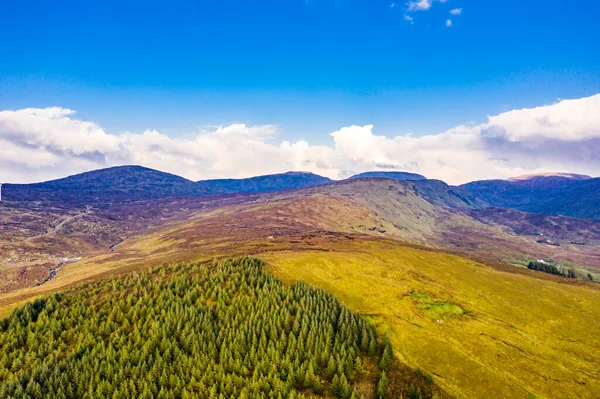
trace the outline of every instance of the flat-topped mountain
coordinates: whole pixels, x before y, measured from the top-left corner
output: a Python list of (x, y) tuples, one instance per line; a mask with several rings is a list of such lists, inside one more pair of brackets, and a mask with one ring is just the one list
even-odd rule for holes
[(199, 181), (197, 184), (211, 192), (216, 193), (257, 193), (288, 190), (310, 187), (334, 182), (331, 179), (308, 172), (288, 172), (286, 173), (260, 176), (243, 179), (220, 179)]
[(557, 182), (565, 179), (570, 180), (588, 180), (593, 178), (587, 175), (576, 174), (570, 173), (537, 173), (535, 174), (528, 174), (510, 178), (506, 180), (513, 182), (524, 181), (535, 182), (539, 182), (544, 181), (546, 182), (553, 181)]
[(409, 181), (426, 180), (426, 177), (422, 175), (408, 172), (402, 172), (394, 171), (390, 172), (380, 171), (373, 171), (371, 172), (366, 172), (354, 175), (350, 177), (350, 179), (363, 178), (384, 178), (401, 181)]

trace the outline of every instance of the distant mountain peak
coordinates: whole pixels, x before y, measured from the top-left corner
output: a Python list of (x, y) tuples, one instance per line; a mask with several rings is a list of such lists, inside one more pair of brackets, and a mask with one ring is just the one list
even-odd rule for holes
[(592, 179), (592, 176), (570, 173), (555, 173), (549, 172), (547, 173), (540, 173), (528, 174), (515, 177), (512, 177), (506, 180), (514, 182), (530, 180), (539, 178), (554, 177), (564, 178), (574, 180), (585, 180)]
[(315, 176), (317, 175), (313, 173), (308, 171), (289, 171), (282, 174), (287, 175), (294, 176), (307, 175)]
[(365, 178), (384, 178), (401, 181), (407, 181), (426, 180), (426, 177), (422, 175), (414, 173), (399, 171), (371, 171), (354, 175), (348, 179)]

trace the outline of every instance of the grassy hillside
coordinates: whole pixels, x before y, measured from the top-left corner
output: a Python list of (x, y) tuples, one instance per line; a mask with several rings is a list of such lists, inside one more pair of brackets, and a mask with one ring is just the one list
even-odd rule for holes
[(328, 252), (280, 252), (263, 256), (272, 271), (285, 281), (303, 280), (319, 286), (336, 295), (350, 308), (372, 317), (381, 331), (388, 334), (401, 359), (413, 367), (422, 368), (434, 376), (435, 381), (459, 398), (596, 398), (600, 388), (600, 341), (597, 334), (600, 329), (600, 290), (592, 283), (567, 284), (558, 278), (539, 279), (533, 270), (515, 274), (505, 273), (461, 257), (378, 242), (355, 242)]
[(330, 294), (302, 283), (286, 287), (273, 277), (264, 273), (262, 262), (250, 258), (206, 266), (196, 263), (159, 268), (126, 277), (85, 286), (71, 292), (42, 298), (17, 310), (8, 318), (0, 321), (0, 397), (107, 398), (216, 398), (327, 397), (348, 398), (396, 397), (407, 389), (395, 384), (397, 374), (390, 344), (379, 340), (373, 326), (358, 314), (343, 306)]

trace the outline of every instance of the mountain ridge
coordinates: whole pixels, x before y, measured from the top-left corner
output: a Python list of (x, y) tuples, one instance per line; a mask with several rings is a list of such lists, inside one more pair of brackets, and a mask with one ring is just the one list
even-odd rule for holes
[(248, 178), (238, 179), (215, 179), (198, 181), (197, 183), (206, 187), (214, 193), (257, 193), (304, 188), (319, 185), (331, 183), (334, 180), (309, 172), (289, 171), (284, 173), (256, 176)]
[(600, 218), (600, 178), (594, 178), (583, 175), (566, 175), (539, 176), (525, 179), (491, 180), (474, 181), (460, 186), (464, 190), (486, 202), (491, 206), (514, 209), (522, 211), (541, 214), (558, 215), (581, 218)]
[[(5, 201), (44, 201), (82, 204), (88, 202), (133, 201), (177, 197), (213, 195), (261, 193), (301, 189), (335, 182), (335, 180), (309, 172), (295, 171), (244, 178), (209, 179), (193, 181), (177, 175), (137, 165), (123, 165), (89, 171), (47, 181), (27, 184), (4, 183), (2, 188)], [(349, 179), (364, 178), (383, 178), (401, 181), (427, 180), (424, 176), (406, 172), (368, 172), (353, 176)]]

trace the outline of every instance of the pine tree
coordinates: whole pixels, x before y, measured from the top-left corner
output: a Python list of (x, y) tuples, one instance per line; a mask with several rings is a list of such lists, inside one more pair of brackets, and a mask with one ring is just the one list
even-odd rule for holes
[(385, 371), (382, 371), (380, 377), (377, 387), (376, 395), (377, 399), (386, 399), (387, 397), (387, 389), (389, 382), (387, 375)]
[(355, 360), (354, 363), (354, 371), (359, 374), (361, 374), (365, 371), (364, 366), (364, 364), (360, 356), (357, 355)]
[(331, 382), (330, 387), (330, 393), (336, 397), (340, 397), (341, 392), (340, 381), (338, 374), (335, 374), (335, 375)]
[(351, 396), (352, 390), (352, 388), (348, 382), (345, 376), (345, 375), (342, 374), (340, 378), (339, 387), (339, 394), (338, 396), (343, 399), (347, 399)]

